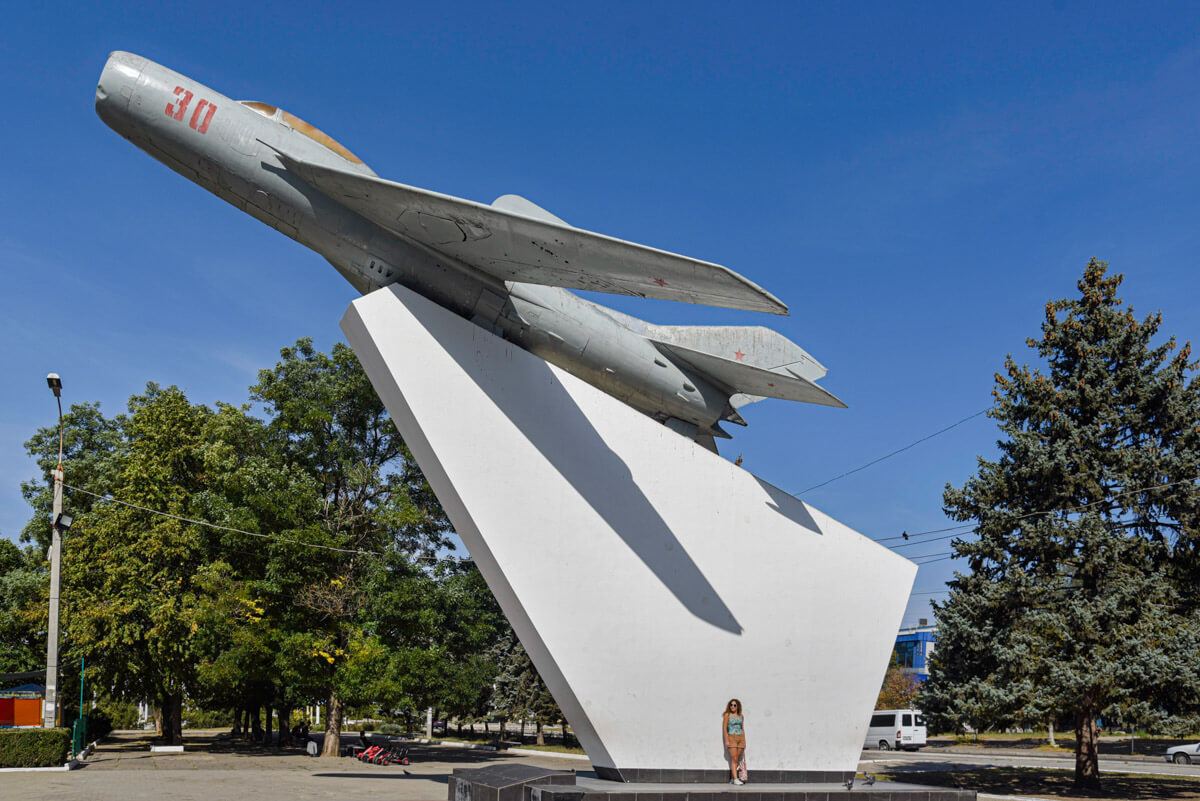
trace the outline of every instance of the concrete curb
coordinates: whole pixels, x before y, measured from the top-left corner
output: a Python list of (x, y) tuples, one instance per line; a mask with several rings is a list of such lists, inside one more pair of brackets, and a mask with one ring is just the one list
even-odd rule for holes
[(0, 768), (0, 773), (31, 772), (62, 772), (76, 769), (81, 766), (78, 760), (74, 759), (61, 766), (41, 767), (22, 767)]
[(506, 753), (541, 756), (546, 757), (586, 761), (590, 762), (590, 758), (584, 754), (579, 754), (563, 752), (545, 751), (533, 749), (521, 748), (509, 748)]
[(451, 748), (457, 748), (467, 750), (477, 750), (495, 752), (505, 750), (495, 746), (457, 741), (437, 740), (422, 738), (416, 738), (410, 742), (428, 745), (434, 745)]

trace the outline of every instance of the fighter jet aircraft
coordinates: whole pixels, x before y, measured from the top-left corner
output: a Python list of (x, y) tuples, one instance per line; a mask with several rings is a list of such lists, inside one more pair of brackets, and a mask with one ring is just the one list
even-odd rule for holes
[(715, 437), (728, 438), (722, 420), (745, 426), (739, 407), (767, 396), (843, 408), (843, 403), (816, 383), (827, 370), (799, 346), (765, 327), (655, 325), (591, 302), (567, 290), (580, 289), (782, 314), (787, 307), (771, 294), (728, 268), (577, 228), (520, 196), (507, 194), (487, 205), (381, 179), (346, 147), (295, 115), (263, 102), (234, 100), (163, 66), (128, 52), (113, 52), (102, 70), (95, 96), (97, 114), (115, 131), (179, 174), (325, 257), (361, 293), (397, 282), (556, 365), (716, 452)]

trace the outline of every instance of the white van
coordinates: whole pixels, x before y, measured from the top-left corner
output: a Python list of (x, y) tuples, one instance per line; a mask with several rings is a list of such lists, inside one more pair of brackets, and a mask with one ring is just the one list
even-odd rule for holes
[(878, 710), (873, 713), (864, 743), (864, 748), (877, 748), (883, 750), (917, 750), (926, 745), (927, 732), (924, 717), (919, 711), (912, 709)]

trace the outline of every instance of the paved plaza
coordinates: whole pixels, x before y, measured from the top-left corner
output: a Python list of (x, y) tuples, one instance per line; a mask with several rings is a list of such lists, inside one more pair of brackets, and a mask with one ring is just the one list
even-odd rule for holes
[[(351, 758), (312, 758), (295, 749), (278, 752), (233, 741), (220, 732), (188, 732), (183, 754), (150, 754), (150, 739), (142, 732), (121, 732), (112, 734), (78, 771), (0, 773), (0, 801), (266, 801), (311, 799), (413, 801), (444, 801), (448, 791), (447, 779), (453, 770), (499, 764), (523, 764), (579, 772), (583, 778), (595, 776), (586, 760), (445, 746), (413, 745), (411, 755), (414, 763), (407, 767), (365, 765)], [(890, 774), (896, 780), (953, 787), (935, 774), (964, 776), (972, 787), (991, 777), (998, 788), (1015, 771), (1037, 769), (1052, 777), (1068, 777), (1074, 762), (1068, 758), (998, 749), (993, 754), (951, 753), (938, 747), (917, 754), (865, 752), (858, 768), (865, 773)], [(1111, 755), (1102, 762), (1104, 772), (1127, 774), (1126, 784), (1142, 774), (1141, 784), (1111, 797), (1136, 798), (1153, 788), (1153, 798), (1178, 800), (1199, 798), (1192, 784), (1170, 784), (1200, 777), (1200, 766), (1178, 766), (1147, 760), (1124, 762)], [(1033, 795), (1008, 788), (1004, 795)], [(759, 787), (736, 788), (752, 795)], [(1047, 793), (1064, 799), (1062, 788)]]
[(529, 764), (568, 770), (588, 770), (591, 766), (585, 760), (468, 750), (450, 747), (417, 746), (412, 749), (413, 764), (407, 767), (365, 765), (352, 758), (313, 758), (293, 750), (280, 753), (233, 743), (216, 733), (186, 734), (183, 754), (150, 754), (150, 740), (140, 733), (117, 733), (109, 737), (80, 769), (68, 772), (0, 774), (0, 800), (27, 801), (242, 801), (304, 801), (308, 799), (415, 801), (443, 801), (447, 795), (447, 777), (455, 768), (474, 767), (501, 762)]

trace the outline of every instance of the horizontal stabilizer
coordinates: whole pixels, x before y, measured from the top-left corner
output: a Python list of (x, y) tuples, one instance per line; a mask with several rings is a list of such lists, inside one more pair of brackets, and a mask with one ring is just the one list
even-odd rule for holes
[[(764, 382), (778, 385), (761, 393), (751, 392), (749, 380), (736, 385), (732, 378), (716, 381), (731, 390), (730, 404), (736, 409), (771, 396), (844, 407), (842, 402), (814, 383), (827, 375), (827, 369), (804, 349), (780, 333), (762, 326), (683, 326), (657, 325), (598, 304), (592, 306), (628, 329), (648, 339), (664, 352), (690, 364), (694, 369), (701, 370), (700, 363), (715, 365), (712, 370), (725, 374), (744, 366), (776, 378), (762, 378)], [(795, 388), (791, 392), (806, 395), (802, 399), (780, 394), (779, 386), (797, 378), (812, 384), (812, 389), (805, 391)], [(725, 418), (743, 425), (740, 419)]]
[(502, 280), (655, 298), (786, 315), (787, 307), (773, 295), (726, 267), (572, 227), (523, 198), (505, 195), (494, 205), (486, 205), (278, 154), (286, 167), (327, 196), (388, 230), (446, 254), (479, 271)]
[(812, 381), (790, 370), (775, 372), (731, 359), (665, 342), (654, 343), (668, 355), (685, 362), (714, 382), (722, 386), (732, 394), (744, 394), (754, 396), (776, 398), (841, 408), (847, 408), (845, 403)]
[(761, 326), (668, 326), (656, 325), (642, 334), (652, 340), (710, 354), (778, 373), (785, 369), (814, 382), (824, 377), (828, 370), (804, 349), (777, 331)]

